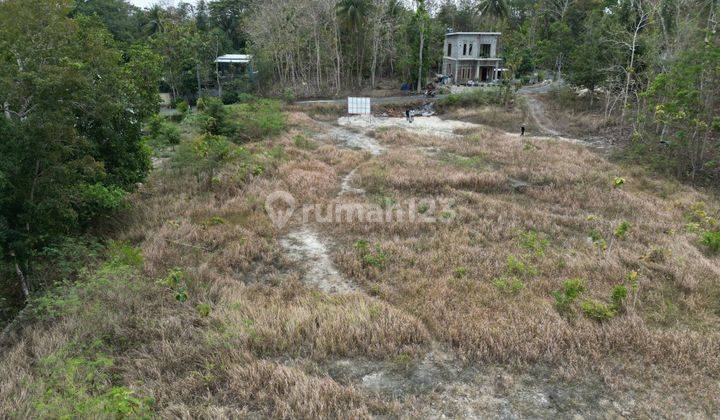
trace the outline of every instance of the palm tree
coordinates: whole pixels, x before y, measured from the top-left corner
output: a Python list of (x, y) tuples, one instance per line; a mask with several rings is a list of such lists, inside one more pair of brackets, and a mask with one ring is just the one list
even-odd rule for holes
[(486, 14), (491, 17), (495, 20), (503, 20), (508, 18), (509, 14), (509, 9), (507, 4), (505, 0), (481, 0), (477, 5), (477, 9), (482, 17)]
[(146, 29), (150, 35), (160, 32), (164, 31), (163, 23), (164, 17), (164, 13), (163, 8), (156, 4), (146, 12), (146, 17), (148, 21), (145, 26)]
[(370, 0), (339, 0), (336, 6), (336, 12), (343, 25), (352, 35), (355, 41), (356, 57), (358, 84), (362, 84), (362, 62), (364, 58), (364, 36), (360, 36), (358, 28), (362, 26), (368, 13), (369, 15), (371, 5)]

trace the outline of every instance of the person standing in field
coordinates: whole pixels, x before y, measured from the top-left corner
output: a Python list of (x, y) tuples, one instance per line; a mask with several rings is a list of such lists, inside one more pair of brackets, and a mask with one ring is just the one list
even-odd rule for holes
[(523, 126), (525, 125), (521, 126), (521, 136), (524, 136), (525, 132), (525, 126)]

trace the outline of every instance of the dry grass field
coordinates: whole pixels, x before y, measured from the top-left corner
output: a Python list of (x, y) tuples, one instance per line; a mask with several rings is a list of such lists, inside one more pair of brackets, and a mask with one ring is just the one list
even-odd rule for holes
[[(23, 328), (5, 337), (0, 365), (0, 413), (10, 417), (102, 417), (151, 415), (190, 418), (257, 417), (290, 418), (341, 417), (574, 417), (716, 417), (720, 408), (720, 258), (700, 243), (701, 232), (716, 228), (720, 205), (717, 198), (669, 180), (650, 177), (640, 169), (615, 165), (580, 145), (539, 137), (524, 138), (481, 126), (447, 137), (395, 128), (360, 131), (384, 147), (378, 156), (323, 137), (326, 127), (300, 112), (287, 112), (287, 131), (264, 140), (235, 147), (207, 181), (174, 158), (157, 169), (135, 198), (135, 209), (118, 222), (126, 225), (104, 263), (88, 269), (83, 282), (60, 287), (27, 309)], [(265, 210), (266, 196), (275, 191), (288, 191), (299, 204), (317, 204), (324, 208), (355, 202), (390, 214), (412, 200), (432, 200), (443, 206), (419, 205), (417, 212), (436, 221), (302, 221), (298, 211), (282, 229), (273, 224)]]

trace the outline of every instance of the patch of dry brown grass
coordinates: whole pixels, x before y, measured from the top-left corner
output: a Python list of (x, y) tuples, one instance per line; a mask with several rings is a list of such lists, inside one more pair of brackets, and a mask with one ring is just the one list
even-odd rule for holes
[[(651, 380), (684, 377), (687, 388), (679, 392), (706, 409), (717, 406), (717, 391), (714, 387), (709, 401), (691, 397), (691, 390), (709, 386), (720, 373), (720, 333), (716, 327), (720, 313), (720, 264), (701, 250), (696, 235), (685, 231), (686, 214), (693, 202), (710, 201), (716, 215), (718, 202), (686, 187), (658, 187), (663, 181), (648, 179), (645, 174), (610, 163), (583, 148), (558, 141), (533, 139), (530, 148), (519, 137), (471, 135), (459, 140), (417, 138), (417, 149), (408, 135), (385, 131), (379, 138), (398, 147), (361, 168), (359, 184), (370, 193), (401, 201), (414, 197), (433, 196), (453, 199), (456, 217), (448, 223), (387, 225), (348, 224), (328, 227), (335, 238), (349, 236), (346, 250), (336, 252), (336, 260), (349, 278), (360, 279), (366, 288), (374, 290), (384, 299), (423, 320), (433, 335), (475, 360), (521, 366), (538, 363), (553, 365), (572, 379), (592, 370), (617, 386), (623, 381), (596, 367), (622, 360), (630, 378), (642, 377), (643, 366), (657, 366), (663, 373)], [(613, 287), (623, 283), (630, 288), (626, 277), (635, 270), (640, 275), (637, 297), (630, 297), (622, 314), (604, 324), (585, 318), (578, 309), (570, 319), (556, 312), (550, 292), (561, 288), (565, 279), (584, 278), (587, 289), (583, 297), (608, 301)], [(366, 268), (348, 245), (359, 239), (369, 240), (389, 256), (382, 270)], [(535, 230), (550, 243), (540, 256), (520, 246), (519, 235)], [(509, 296), (492, 283), (494, 279), (517, 277), (525, 286), (517, 296)], [(604, 251), (587, 239), (592, 229), (600, 232), (611, 245)], [(531, 267), (531, 273), (512, 271), (507, 260), (511, 256)], [(632, 226), (626, 237), (613, 239), (613, 230), (624, 220)], [(509, 179), (521, 179), (529, 185), (519, 192), (510, 187)], [(447, 156), (480, 157), (473, 165)], [(612, 188), (616, 175), (627, 179), (624, 188)], [(441, 150), (430, 154), (424, 152), (429, 146)]]
[[(720, 375), (720, 262), (698, 246), (697, 235), (686, 229), (691, 206), (704, 200), (708, 214), (719, 214), (718, 200), (672, 182), (651, 178), (637, 169), (614, 165), (581, 147), (557, 141), (527, 140), (482, 128), (454, 138), (412, 134), (397, 130), (378, 130), (374, 134), (389, 150), (377, 157), (319, 142), (312, 151), (295, 145), (294, 138), (323, 128), (299, 112), (288, 117), (292, 130), (276, 138), (243, 146), (253, 159), (229, 162), (209, 187), (181, 169), (160, 169), (140, 193), (122, 238), (140, 247), (145, 262), (141, 268), (95, 275), (62, 296), (75, 296), (53, 315), (36, 321), (5, 343), (7, 351), (0, 365), (0, 412), (23, 417), (42, 414), (37, 401), (46, 401), (48, 392), (66, 392), (68, 383), (55, 383), (42, 362), (51, 356), (88, 357), (99, 352), (114, 359), (107, 371), (107, 386), (123, 386), (153, 400), (152, 410), (162, 417), (344, 417), (397, 416), (411, 412), (424, 396), (400, 400), (331, 379), (325, 365), (342, 357), (389, 362), (401, 355), (418, 361), (440, 344), (474, 365), (495, 364), (525, 372), (530, 365), (546, 366), (569, 388), (590, 377), (603, 379), (600, 394), (637, 396), (632, 415), (671, 415), (684, 411), (711, 414), (720, 407), (717, 379)], [(330, 295), (303, 283), (278, 241), (298, 224), (276, 229), (263, 210), (266, 195), (276, 190), (290, 191), (299, 203), (388, 203), (431, 197), (452, 201), (452, 217), (436, 222), (314, 224), (313, 228), (331, 239), (328, 249), (341, 273), (361, 290), (348, 295)], [(587, 288), (582, 297), (608, 301), (614, 286), (624, 282), (634, 270), (640, 281), (616, 317), (603, 323), (590, 320), (575, 305), (570, 314), (559, 314), (550, 295), (568, 279), (581, 277)], [(368, 194), (336, 197), (341, 177), (357, 167), (353, 185), (365, 189)], [(359, 239), (387, 257), (380, 264), (368, 264), (354, 245)], [(524, 286), (512, 294), (498, 285), (497, 278), (516, 279)], [(604, 250), (587, 238), (593, 229), (603, 235), (609, 245)], [(613, 232), (623, 220), (631, 225), (626, 237), (613, 239)], [(527, 232), (535, 232), (547, 245), (528, 245)], [(179, 286), (166, 279), (175, 267), (183, 273)], [(177, 301), (178, 286), (186, 287), (187, 302)], [(263, 171), (248, 172), (248, 162), (262, 164)], [(614, 177), (626, 178), (623, 188), (612, 188)]]

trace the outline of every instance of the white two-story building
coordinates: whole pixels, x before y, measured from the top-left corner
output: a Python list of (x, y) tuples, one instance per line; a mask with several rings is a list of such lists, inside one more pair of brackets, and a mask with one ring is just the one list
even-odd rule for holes
[(452, 32), (445, 35), (443, 66), (443, 74), (452, 77), (455, 83), (464, 83), (470, 80), (481, 82), (490, 82), (496, 80), (500, 77), (501, 65), (501, 59), (497, 58), (498, 37), (502, 34), (498, 32)]

